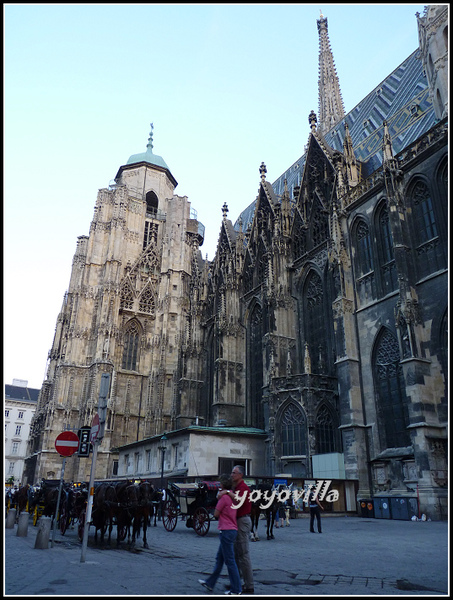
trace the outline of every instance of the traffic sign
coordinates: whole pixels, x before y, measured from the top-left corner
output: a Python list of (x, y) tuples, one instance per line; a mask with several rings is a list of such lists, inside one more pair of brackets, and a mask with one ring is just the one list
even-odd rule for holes
[(100, 421), (98, 413), (96, 413), (93, 418), (91, 428), (90, 441), (93, 445), (96, 440), (98, 436), (100, 428)]
[(55, 441), (55, 447), (58, 453), (62, 456), (67, 457), (73, 455), (78, 449), (79, 443), (79, 439), (76, 433), (69, 431), (64, 431), (58, 435)]

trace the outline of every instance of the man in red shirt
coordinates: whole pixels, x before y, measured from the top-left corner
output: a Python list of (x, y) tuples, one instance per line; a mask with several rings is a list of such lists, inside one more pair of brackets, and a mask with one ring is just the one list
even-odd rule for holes
[(254, 594), (254, 583), (249, 548), (249, 543), (251, 528), (251, 512), (250, 489), (243, 479), (245, 472), (244, 467), (237, 465), (232, 470), (231, 477), (233, 484), (233, 490), (228, 492), (226, 491), (221, 491), (218, 496), (228, 493), (233, 500), (237, 491), (239, 496), (237, 515), (238, 532), (235, 544), (235, 548), (236, 560), (239, 570), (244, 582), (242, 592), (244, 594)]

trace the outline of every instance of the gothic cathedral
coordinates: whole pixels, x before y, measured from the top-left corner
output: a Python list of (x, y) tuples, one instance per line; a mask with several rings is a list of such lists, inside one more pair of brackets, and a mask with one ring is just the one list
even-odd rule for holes
[[(203, 260), (201, 250), (205, 230), (187, 199), (174, 194), (177, 183), (163, 158), (153, 153), (153, 129), (145, 151), (131, 156), (108, 188), (99, 190), (89, 234), (78, 238), (69, 285), (58, 317), (46, 375), (32, 427), (26, 473), (29, 482), (59, 476), (60, 460), (53, 447), (59, 432), (90, 424), (96, 411), (102, 373), (111, 374), (105, 435), (98, 454), (96, 477), (112, 477), (120, 446), (201, 422), (206, 427), (256, 428), (266, 433), (263, 451), (268, 477), (283, 472), (305, 479), (313, 475), (313, 463), (324, 456), (335, 456), (344, 466), (344, 479), (358, 481), (358, 498), (396, 490), (403, 495), (416, 485), (422, 510), (439, 519), (447, 514), (448, 236), (448, 68), (448, 5), (430, 5), (417, 18), (420, 47), (349, 113), (345, 112), (324, 15), (317, 22), (319, 37), (319, 113), (307, 115), (308, 141), (303, 154), (274, 184), (266, 181), (266, 166), (261, 163), (258, 195), (233, 224), (225, 203), (215, 260)], [(66, 478), (88, 481), (87, 460), (74, 459)]]

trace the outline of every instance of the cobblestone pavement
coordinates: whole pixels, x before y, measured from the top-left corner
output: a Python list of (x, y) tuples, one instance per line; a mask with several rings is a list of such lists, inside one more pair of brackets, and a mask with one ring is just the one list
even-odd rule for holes
[[(323, 517), (323, 534), (310, 534), (308, 517), (291, 520), (290, 527), (274, 529), (275, 540), (266, 540), (264, 522), (260, 521), (259, 528), (261, 540), (250, 544), (255, 583), (255, 595), (293, 596), (297, 595), (378, 596), (407, 595), (449, 595), (448, 548), (448, 524), (444, 522), (418, 522), (333, 516)], [(143, 549), (140, 539), (132, 550), (125, 541), (117, 549), (116, 538), (102, 547), (94, 544), (94, 530), (91, 526), (85, 561), (81, 562), (82, 546), (77, 537), (76, 529), (68, 530), (64, 537), (57, 531), (54, 544), (45, 549), (34, 548), (37, 529), (30, 520), (26, 536), (17, 536), (17, 525), (12, 529), (5, 529), (4, 554), (4, 596), (27, 595), (125, 596), (132, 595), (159, 596), (207, 596), (197, 580), (208, 575), (213, 567), (218, 546), (217, 522), (213, 522), (207, 535), (202, 538), (180, 521), (173, 532), (166, 531), (161, 522), (148, 530), (149, 549)], [(213, 594), (223, 594), (228, 578), (225, 569)]]

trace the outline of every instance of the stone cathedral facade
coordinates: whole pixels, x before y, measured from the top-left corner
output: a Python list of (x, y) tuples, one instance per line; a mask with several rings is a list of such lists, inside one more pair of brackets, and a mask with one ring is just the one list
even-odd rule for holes
[[(201, 257), (204, 229), (187, 198), (175, 194), (177, 182), (164, 160), (153, 152), (153, 130), (145, 152), (131, 156), (120, 168), (112, 185), (99, 191), (88, 236), (78, 237), (69, 284), (57, 322), (48, 368), (33, 423), (27, 466), (29, 481), (58, 476), (61, 462), (53, 447), (59, 432), (89, 424), (96, 412), (102, 372), (111, 376), (105, 437), (98, 454), (97, 478), (112, 477), (120, 446), (191, 426), (249, 428), (266, 433), (262, 449), (266, 466), (266, 476), (284, 472), (300, 478), (313, 477), (313, 459), (324, 455), (341, 457), (346, 480), (357, 481), (358, 497), (418, 492), (421, 508), (433, 518), (443, 518), (447, 507), (448, 347), (448, 230), (448, 77), (448, 5), (431, 5), (417, 19), (420, 47), (352, 110), (345, 112), (324, 15), (319, 18), (319, 112), (307, 115), (307, 144), (301, 157), (274, 183), (267, 182), (265, 163), (260, 164), (258, 195), (233, 224), (224, 203), (217, 251), (212, 263)], [(87, 460), (73, 458), (66, 478), (88, 480)]]

